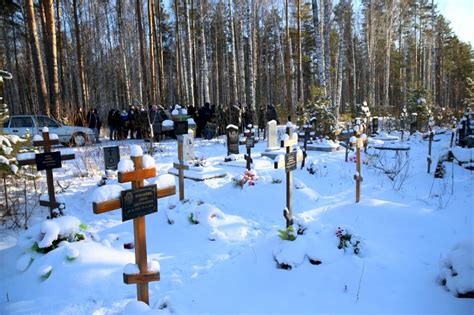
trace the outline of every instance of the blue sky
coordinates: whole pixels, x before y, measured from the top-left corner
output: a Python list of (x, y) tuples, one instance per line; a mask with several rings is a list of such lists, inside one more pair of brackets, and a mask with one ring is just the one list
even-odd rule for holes
[(474, 49), (474, 0), (437, 0), (438, 5), (438, 9), (451, 23), (451, 27), (453, 31), (462, 41), (469, 42)]

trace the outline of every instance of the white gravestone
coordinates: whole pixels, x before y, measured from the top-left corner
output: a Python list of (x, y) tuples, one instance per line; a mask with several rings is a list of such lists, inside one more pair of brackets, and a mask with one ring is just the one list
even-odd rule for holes
[(277, 124), (275, 120), (272, 120), (267, 123), (268, 129), (268, 140), (267, 147), (266, 151), (271, 151), (280, 149), (279, 148), (277, 130)]
[(195, 159), (195, 154), (194, 147), (195, 143), (193, 133), (191, 130), (187, 135), (183, 135), (183, 157), (184, 161), (190, 161)]

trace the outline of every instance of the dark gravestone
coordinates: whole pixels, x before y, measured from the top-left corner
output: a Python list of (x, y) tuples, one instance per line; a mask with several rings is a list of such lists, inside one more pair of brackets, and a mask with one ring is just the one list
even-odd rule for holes
[(176, 136), (186, 134), (188, 134), (188, 122), (186, 121), (174, 121), (174, 132)]
[(231, 126), (230, 125), (227, 129), (227, 155), (235, 154), (239, 154), (239, 133), (238, 128), (235, 128)]
[(157, 199), (157, 185), (150, 185), (142, 188), (125, 190), (121, 192), (122, 220), (125, 221), (133, 219), (153, 213), (158, 211), (156, 199)]
[(111, 146), (109, 147), (104, 147), (104, 157), (105, 169), (108, 170), (117, 170), (117, 167), (120, 160), (120, 154), (119, 147), (117, 146)]
[(297, 164), (297, 153), (298, 152), (295, 151), (285, 154), (285, 168), (286, 172), (290, 172), (296, 170)]
[(376, 117), (375, 116), (372, 120), (372, 133), (374, 134), (378, 133), (379, 121), (380, 120)]
[(38, 171), (45, 170), (49, 170), (62, 167), (61, 160), (61, 153), (59, 152), (44, 152), (46, 153), (37, 154), (36, 153), (35, 158), (37, 169)]

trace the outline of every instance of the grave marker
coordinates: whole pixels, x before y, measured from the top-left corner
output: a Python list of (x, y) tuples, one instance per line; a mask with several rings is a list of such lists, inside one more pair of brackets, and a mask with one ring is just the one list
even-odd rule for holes
[[(143, 169), (143, 156), (131, 156), (135, 166), (135, 170), (128, 172), (118, 172), (118, 183), (132, 182), (132, 189), (123, 191), (120, 199), (116, 199), (99, 203), (93, 203), (93, 213), (100, 214), (122, 208), (122, 220), (125, 221), (133, 218), (135, 254), (135, 262), (139, 268), (139, 274), (123, 274), (123, 280), (125, 284), (137, 284), (137, 299), (149, 305), (149, 300), (148, 283), (154, 281), (160, 281), (160, 272), (151, 272), (147, 270), (146, 228), (144, 215), (157, 211), (156, 199), (174, 195), (176, 191), (174, 186), (158, 190), (149, 186), (144, 187), (144, 180), (156, 176), (156, 168)], [(152, 210), (147, 210), (149, 205)]]
[(232, 125), (228, 125), (226, 129), (227, 129), (227, 154), (228, 156), (232, 154), (239, 154), (239, 131), (237, 126)]
[(432, 160), (431, 156), (432, 150), (432, 145), (434, 134), (433, 130), (432, 129), (434, 125), (434, 120), (432, 116), (430, 116), (428, 121), (429, 139), (429, 147), (427, 161), (428, 165), (427, 166), (427, 172), (429, 175), (431, 166)]
[(360, 153), (361, 149), (364, 145), (364, 141), (366, 137), (365, 134), (362, 134), (362, 130), (359, 119), (358, 121), (357, 119), (355, 126), (354, 125), (355, 136), (353, 137), (351, 142), (356, 146), (356, 174), (354, 175), (354, 179), (356, 182), (356, 202), (357, 204), (360, 200), (360, 183), (361, 183), (363, 179), (361, 175), (361, 160)]
[(277, 122), (274, 120), (272, 120), (267, 123), (268, 128), (268, 134), (267, 151), (270, 151), (275, 150), (279, 148), (278, 143), (277, 136)]
[(286, 221), (286, 227), (293, 225), (292, 197), (292, 171), (296, 169), (296, 156), (297, 152), (292, 152), (293, 150), (292, 146), (297, 144), (297, 138), (293, 138), (293, 127), (291, 123), (292, 122), (288, 122), (286, 129), (288, 135), (287, 140), (281, 140), (281, 148), (286, 148), (285, 160), (286, 182), (286, 207), (283, 212), (283, 216), (285, 217)]
[(105, 147), (103, 148), (104, 152), (104, 158), (105, 170), (117, 170), (117, 167), (120, 160), (120, 151), (118, 146), (108, 146), (110, 147)]
[(189, 131), (188, 134), (183, 135), (183, 160), (186, 161), (191, 161), (195, 159), (195, 154), (194, 147), (195, 143), (193, 133), (192, 131)]
[(301, 166), (301, 169), (303, 169), (305, 164), (305, 160), (307, 156), (307, 143), (310, 139), (310, 133), (311, 129), (309, 125), (305, 125), (304, 128), (304, 145), (303, 154), (303, 158)]
[(20, 166), (25, 165), (36, 165), (38, 171), (45, 170), (46, 172), (47, 185), (49, 201), (40, 200), (40, 205), (42, 206), (49, 207), (50, 218), (53, 218), (53, 209), (59, 208), (60, 204), (56, 200), (55, 194), (53, 173), (53, 169), (62, 167), (61, 161), (68, 160), (75, 160), (75, 154), (69, 154), (61, 155), (61, 152), (51, 152), (51, 146), (59, 143), (59, 139), (50, 139), (49, 131), (47, 128), (43, 128), (42, 134), (43, 140), (34, 140), (32, 145), (43, 148), (44, 153), (35, 154), (35, 159), (20, 160), (18, 161)]
[(245, 137), (246, 135), (246, 147), (247, 153), (244, 157), (246, 161), (246, 166), (247, 170), (251, 171), (251, 166), (253, 162), (252, 158), (251, 157), (251, 150), (254, 146), (254, 135), (252, 131), (250, 130), (246, 130)]
[(185, 197), (184, 192), (184, 170), (189, 170), (189, 166), (185, 164), (183, 157), (183, 143), (184, 141), (183, 136), (178, 136), (178, 159), (179, 163), (173, 163), (173, 167), (177, 169), (178, 169), (179, 185), (179, 199), (180, 201), (184, 200)]

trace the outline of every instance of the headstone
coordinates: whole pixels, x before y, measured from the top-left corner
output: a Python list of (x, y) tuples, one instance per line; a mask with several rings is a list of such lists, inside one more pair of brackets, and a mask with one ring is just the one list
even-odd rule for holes
[(110, 147), (105, 147), (103, 148), (104, 152), (104, 157), (105, 169), (108, 170), (117, 170), (118, 164), (120, 160), (120, 151), (118, 146), (108, 146)]
[(194, 139), (194, 135), (192, 131), (190, 131), (187, 135), (183, 135), (183, 160), (186, 161), (190, 161), (196, 159), (194, 147), (195, 143)]
[(233, 125), (229, 125), (226, 129), (227, 129), (227, 155), (235, 154), (239, 154), (239, 132), (238, 127)]
[(267, 123), (268, 133), (268, 138), (267, 149), (265, 150), (269, 151), (278, 150), (279, 148), (278, 141), (277, 128), (277, 124), (275, 120), (272, 120)]
[(379, 118), (377, 117), (373, 117), (372, 120), (372, 132), (373, 134), (377, 134), (378, 133), (379, 123)]

